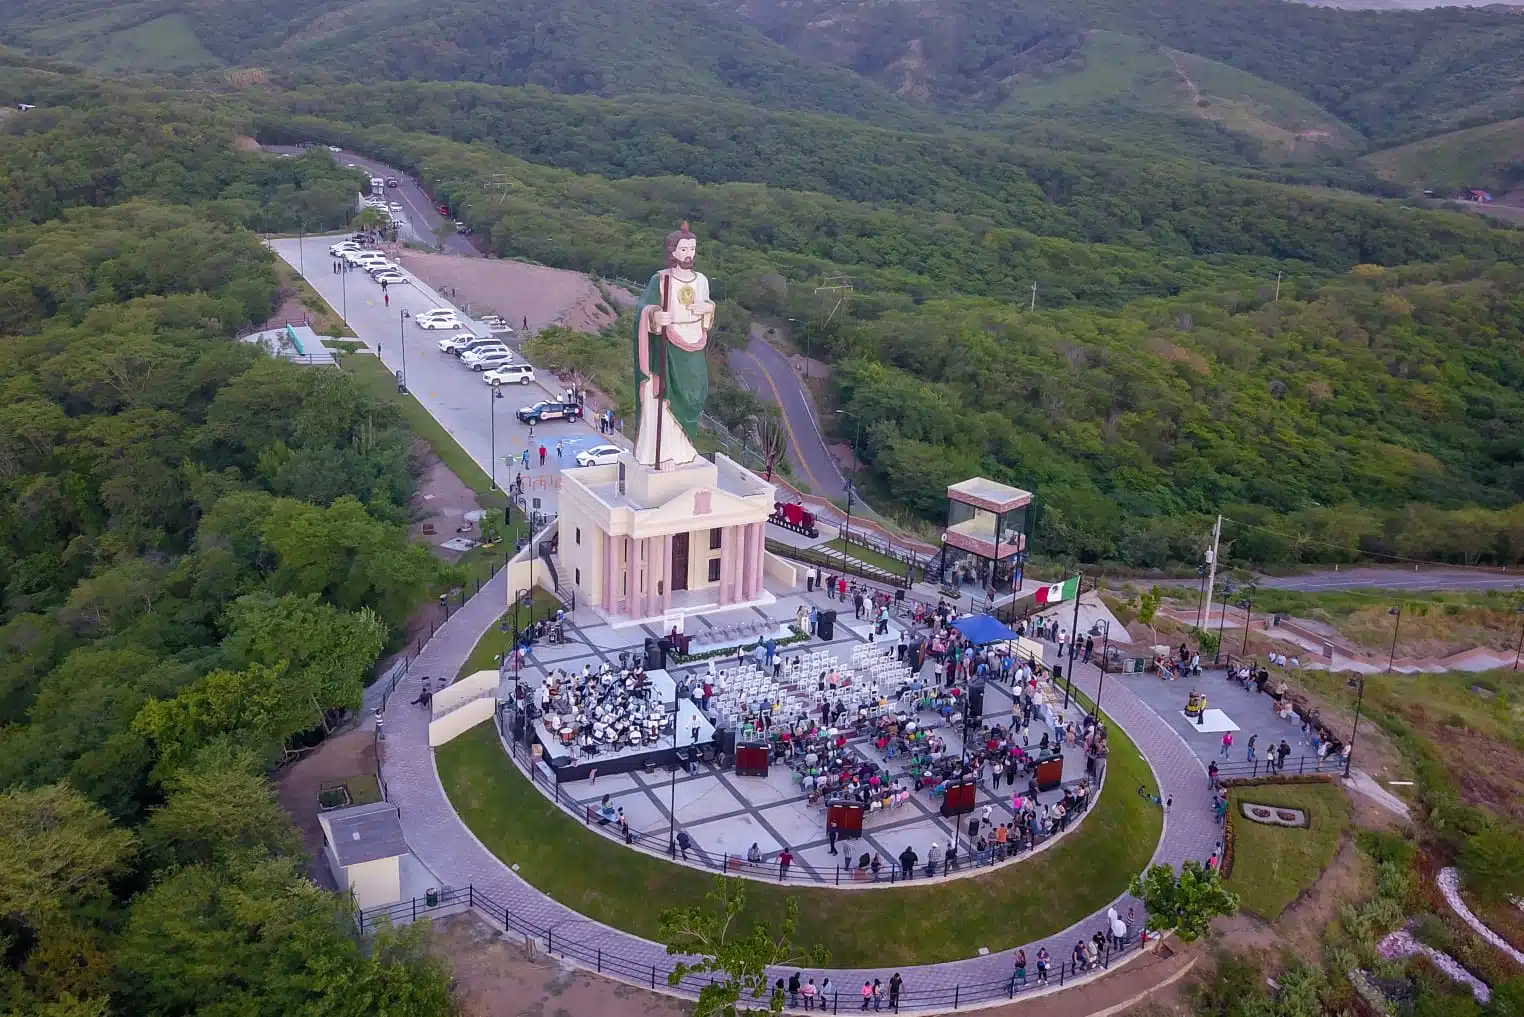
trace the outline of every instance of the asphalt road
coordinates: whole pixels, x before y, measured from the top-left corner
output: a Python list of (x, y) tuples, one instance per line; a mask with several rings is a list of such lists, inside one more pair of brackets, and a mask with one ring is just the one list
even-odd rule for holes
[(829, 499), (839, 498), (845, 490), (846, 480), (829, 451), (820, 430), (812, 403), (785, 356), (754, 331), (746, 350), (732, 352), (730, 356), (731, 367), (742, 384), (765, 402), (773, 402), (780, 406), (790, 437), (787, 455), (796, 476), (808, 485), (810, 493)]
[[(452, 330), (425, 330), (400, 315), (404, 309), (412, 315), (431, 308), (454, 306), (418, 281), (388, 287), (389, 307), (380, 288), (365, 272), (334, 273), (328, 249), (341, 235), (272, 239), (271, 248), (296, 271), (305, 262), (307, 280), (394, 373), (405, 368), (408, 387), (421, 403), (479, 465), (505, 487), (522, 471), (530, 509), (556, 512), (561, 466), (573, 467), (575, 452), (608, 441), (591, 422), (555, 422), (531, 428), (518, 422), (513, 411), (540, 400), (559, 398), (558, 379), (552, 372), (540, 372), (536, 384), (504, 386), (502, 399), (493, 401), (491, 388), (452, 355), (439, 352), (436, 340), (456, 333)], [(489, 330), (460, 313), (460, 318), (478, 335), (487, 335)], [(543, 443), (548, 451), (546, 465), (539, 465), (538, 449)], [(524, 468), (519, 454), (528, 449), (532, 455), (529, 469)], [(554, 448), (561, 442), (563, 455), (559, 463)], [(495, 472), (492, 466), (494, 446), (498, 457)]]
[[(396, 177), (399, 181), (398, 188), (386, 188), (387, 200), (403, 204), (403, 213), (418, 241), (432, 246), (439, 238), (439, 229), (446, 224), (446, 219), (438, 212), (436, 204), (414, 179), (399, 170), (354, 152), (329, 153), (341, 164), (353, 164), (373, 177)], [(442, 237), (443, 250), (447, 253), (470, 257), (479, 257), (480, 253), (467, 238), (451, 230)], [(301, 150), (293, 146), (263, 146), (265, 151), (276, 153), (297, 152)]]
[(1424, 566), (1416, 570), (1410, 566), (1406, 568), (1392, 567), (1360, 567), (1325, 570), (1285, 577), (1262, 576), (1258, 579), (1260, 586), (1307, 592), (1325, 592), (1363, 588), (1372, 588), (1434, 592), (1447, 591), (1459, 592), (1495, 589), (1508, 590), (1524, 586), (1524, 574)]

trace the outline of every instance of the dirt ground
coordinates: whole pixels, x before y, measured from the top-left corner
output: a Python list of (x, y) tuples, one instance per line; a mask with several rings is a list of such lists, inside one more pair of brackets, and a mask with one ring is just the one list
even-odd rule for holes
[(597, 976), (540, 955), (527, 956), (520, 940), (509, 940), (473, 913), (464, 913), (435, 922), (431, 948), (452, 964), (457, 1001), (465, 1017), (676, 1017), (687, 1017), (692, 1004)]
[(1215, 943), (1223, 948), (1238, 954), (1255, 954), (1268, 973), (1281, 969), (1285, 957), (1316, 958), (1320, 952), (1323, 933), (1337, 918), (1343, 905), (1367, 898), (1374, 890), (1374, 876), (1368, 863), (1355, 844), (1354, 829), (1393, 830), (1405, 824), (1402, 819), (1359, 794), (1348, 794), (1352, 807), (1353, 825), (1330, 864), (1317, 881), (1272, 923), (1244, 913), (1216, 921), (1213, 925)]
[(323, 784), (335, 783), (356, 775), (378, 773), (374, 734), (365, 727), (330, 737), (310, 753), (278, 774), (276, 782), (281, 807), (290, 815), (302, 838), (305, 849), (313, 860), (312, 875), (320, 884), (332, 886), (332, 879), (324, 865), (316, 860), (321, 856), (323, 839), (318, 817), (318, 792)]
[[(458, 553), (439, 548), (440, 544), (455, 537), (457, 527), (466, 524), (466, 514), (480, 509), (475, 493), (430, 451), (411, 506), (414, 521), (410, 529), (410, 539), (429, 543), (439, 555), (453, 561), (459, 557)], [(471, 533), (463, 535), (475, 538), (478, 534), (474, 525)]]
[(405, 251), (399, 256), (404, 267), (434, 288), (465, 303), (473, 317), (496, 312), (518, 330), (527, 318), (530, 331), (555, 324), (594, 333), (616, 320), (617, 313), (591, 278), (585, 274), (493, 258), (468, 258), (450, 255)]

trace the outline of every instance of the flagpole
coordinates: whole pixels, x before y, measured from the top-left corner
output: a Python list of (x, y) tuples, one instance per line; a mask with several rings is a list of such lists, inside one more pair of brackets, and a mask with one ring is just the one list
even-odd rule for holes
[(1072, 679), (1078, 630), (1080, 589), (1082, 582), (1083, 572), (1076, 574), (1076, 584), (1074, 602), (1074, 618), (1070, 636), (1068, 666), (1065, 676), (1065, 688), (1064, 709), (1067, 710), (1070, 704), (1070, 697), (1072, 686)]

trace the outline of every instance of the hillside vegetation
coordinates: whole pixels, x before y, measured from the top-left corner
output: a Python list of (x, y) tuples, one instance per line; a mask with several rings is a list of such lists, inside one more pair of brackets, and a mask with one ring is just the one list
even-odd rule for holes
[(417, 935), (385, 937), (371, 950), (352, 937), (347, 903), (310, 881), (299, 839), (265, 779), (272, 767), (360, 704), (365, 677), (417, 605), (446, 579), (429, 549), (407, 540), (408, 502), (415, 489), (413, 438), (392, 406), (371, 402), (343, 372), (299, 369), (230, 338), (235, 331), (271, 315), (277, 288), (272, 255), (246, 227), (264, 195), (319, 215), (347, 177), (328, 160), (278, 159), (234, 151), (230, 127), (193, 102), (121, 101), (110, 88), (88, 88), (98, 105), (17, 115), (0, 124), (0, 336), (0, 817), (0, 1011), (30, 1017), (216, 1013), (400, 1014), (445, 1017), (450, 1005), (448, 976), (423, 955)]
[(1417, 188), (1431, 188), (1446, 196), (1467, 188), (1492, 189), (1498, 196), (1524, 184), (1524, 117), (1439, 135), (1369, 155), (1363, 160), (1385, 178)]

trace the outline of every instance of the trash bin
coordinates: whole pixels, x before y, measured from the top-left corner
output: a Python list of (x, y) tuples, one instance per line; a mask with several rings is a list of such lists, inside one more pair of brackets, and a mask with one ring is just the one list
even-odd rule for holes
[(434, 907), (439, 904), (439, 892), (437, 888), (430, 887), (426, 890), (425, 899), (427, 906)]

